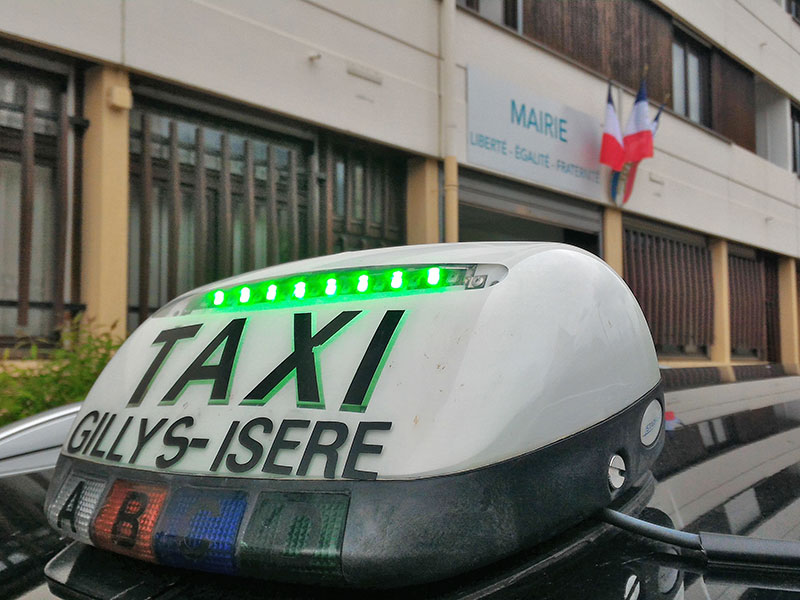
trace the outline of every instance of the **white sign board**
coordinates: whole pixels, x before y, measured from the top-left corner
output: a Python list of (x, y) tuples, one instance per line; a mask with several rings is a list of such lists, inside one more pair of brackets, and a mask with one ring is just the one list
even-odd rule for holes
[(474, 67), (468, 67), (468, 120), (467, 159), (470, 164), (491, 169), (555, 189), (598, 200), (604, 200), (604, 196), (599, 159), (603, 125), (593, 117), (553, 100), (537, 96), (522, 88), (496, 78)]

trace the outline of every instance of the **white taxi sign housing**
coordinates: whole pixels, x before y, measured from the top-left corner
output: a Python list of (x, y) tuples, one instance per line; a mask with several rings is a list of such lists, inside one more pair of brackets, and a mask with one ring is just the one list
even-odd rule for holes
[[(306, 260), (249, 273), (187, 293), (163, 308), (135, 331), (104, 370), (88, 396), (61, 453), (73, 470), (113, 473), (115, 477), (183, 477), (182, 481), (219, 486), (231, 481), (308, 482), (318, 490), (327, 481), (348, 495), (347, 531), (352, 533), (356, 498), (348, 482), (425, 482), (427, 486), (511, 466), (545, 448), (539, 459), (551, 464), (550, 450), (631, 412), (633, 404), (652, 398), (660, 378), (650, 332), (635, 299), (620, 278), (605, 263), (587, 252), (553, 243), (470, 243), (369, 250)], [(631, 417), (631, 450), (620, 439), (611, 452), (659, 452), (658, 437), (648, 436), (649, 449), (641, 447), (638, 416)], [(70, 489), (58, 495), (63, 506), (52, 507), (51, 523), (63, 530)], [(362, 544), (356, 554), (379, 552)], [(124, 498), (113, 511), (128, 511)], [(609, 499), (613, 494), (605, 488), (597, 496)], [(575, 448), (583, 449), (590, 441), (575, 441)]]
[[(413, 247), (308, 260), (293, 264), (293, 272), (338, 271), (344, 260), (356, 267), (416, 264), (480, 264), (497, 279), (480, 288), (451, 293), (369, 297), (317, 304), (287, 303), (280, 307), (238, 308), (148, 319), (128, 340), (91, 390), (65, 447), (65, 453), (89, 461), (200, 475), (345, 477), (367, 472), (382, 478), (415, 478), (476, 468), (531, 451), (608, 418), (656, 385), (659, 377), (647, 326), (631, 294), (619, 296), (619, 283), (604, 263), (584, 253), (552, 244), (466, 244), (454, 246)], [(391, 346), (383, 348), (381, 368), (361, 412), (343, 402), (372, 339), (382, 328), (390, 333)], [(229, 281), (229, 285), (278, 278), (285, 265)], [(303, 456), (311, 438), (325, 451)], [(265, 391), (264, 379), (274, 372), (278, 384)], [(314, 338), (327, 329), (333, 334), (321, 343)], [(295, 347), (300, 338), (307, 344), (303, 357)], [(355, 439), (357, 455), (345, 469)], [(148, 384), (141, 397), (135, 394), (142, 381)], [(620, 377), (619, 368), (637, 375)], [(267, 442), (278, 439), (280, 450)]]

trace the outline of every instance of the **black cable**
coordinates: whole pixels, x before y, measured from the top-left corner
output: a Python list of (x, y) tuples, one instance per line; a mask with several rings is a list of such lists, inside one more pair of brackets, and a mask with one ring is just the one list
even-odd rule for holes
[(600, 514), (600, 519), (607, 523), (648, 538), (684, 548), (703, 552), (709, 565), (740, 569), (790, 569), (795, 573), (800, 567), (800, 543), (794, 541), (778, 540), (767, 540), (742, 536), (704, 532), (694, 534), (680, 531), (650, 523), (605, 507)]
[(635, 533), (647, 538), (657, 540), (684, 548), (702, 551), (703, 547), (699, 535), (680, 531), (661, 526), (647, 522), (605, 507), (600, 513), (602, 520), (609, 524), (613, 525), (630, 532)]

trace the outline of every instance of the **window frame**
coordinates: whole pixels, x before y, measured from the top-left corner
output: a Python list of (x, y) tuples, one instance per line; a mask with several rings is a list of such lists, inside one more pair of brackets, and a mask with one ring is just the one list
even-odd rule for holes
[(480, 4), (482, 0), (457, 0), (458, 6), (462, 7), (476, 14), (482, 18), (490, 22), (513, 31), (522, 35), (522, 26), (523, 0), (502, 0), (503, 4), (502, 12), (503, 16), (501, 21), (495, 20), (488, 17), (480, 8)]
[[(673, 28), (672, 49), (672, 109), (674, 113), (680, 115), (693, 122), (708, 128), (712, 127), (711, 61), (710, 48), (705, 44), (681, 28), (676, 26)], [(690, 53), (698, 57), (698, 83), (699, 119), (695, 119), (690, 116), (690, 110), (689, 59)], [(675, 87), (675, 77), (674, 50), (675, 46), (680, 47), (683, 53), (683, 62), (682, 66), (683, 86), (682, 94), (684, 110), (680, 111), (676, 105), (679, 94)]]
[(795, 22), (795, 23), (800, 24), (800, 0), (785, 0), (785, 9), (787, 13)]
[[(645, 297), (637, 298), (648, 321), (659, 358), (668, 360), (686, 358), (708, 359), (713, 338), (714, 305), (713, 300), (713, 281), (709, 240), (706, 235), (630, 216), (623, 219), (624, 257), (623, 275), (632, 291), (643, 285)], [(686, 262), (683, 269), (677, 268), (675, 263), (669, 262), (666, 266), (667, 272), (656, 283), (663, 285), (674, 285), (677, 296), (662, 295), (662, 288), (653, 287), (649, 278), (653, 272), (653, 266), (642, 263), (647, 259), (657, 262), (663, 259), (671, 260), (680, 254)], [(677, 311), (677, 303), (687, 303), (696, 302), (693, 314), (687, 318), (681, 319), (679, 328), (673, 318)], [(677, 335), (672, 329), (677, 329), (683, 334), (699, 334), (700, 338), (676, 344), (665, 342), (665, 338)], [(650, 242), (640, 239), (641, 247), (636, 248), (629, 245), (635, 237), (653, 238)], [(690, 262), (693, 266), (688, 272), (685, 267)], [(693, 253), (694, 263), (690, 257)]]
[[(405, 205), (405, 179), (397, 167), (398, 155), (382, 148), (354, 141), (336, 138), (327, 140), (325, 154), (328, 159), (326, 178), (330, 179), (332, 192), (330, 242), (327, 248), (327, 253), (391, 245), (390, 243), (403, 244), (405, 235), (403, 216), (405, 212), (401, 205)], [(356, 210), (356, 166), (359, 159), (363, 167), (363, 204), (360, 218)], [(338, 177), (338, 165), (344, 161), (344, 211), (340, 214), (336, 208)], [(381, 204), (381, 219), (375, 219), (376, 198)], [(379, 183), (380, 189), (375, 189), (375, 173), (382, 173)]]
[(791, 104), (790, 113), (790, 132), (792, 140), (792, 171), (800, 177), (800, 107), (794, 104)]
[[(138, 256), (138, 273), (130, 272), (137, 293), (128, 306), (129, 329), (141, 322), (163, 303), (150, 304), (152, 275), (149, 262), (143, 263), (152, 253), (154, 215), (164, 202), (168, 205), (166, 283), (156, 285), (168, 300), (182, 291), (177, 288), (181, 257), (180, 239), (184, 223), (191, 229), (194, 239), (189, 289), (232, 275), (237, 270), (234, 259), (235, 211), (238, 205), (244, 203), (242, 255), (242, 273), (256, 268), (250, 261), (255, 256), (254, 215), (248, 214), (251, 194), (254, 211), (260, 200), (265, 200), (267, 212), (267, 262), (266, 266), (306, 257), (314, 248), (300, 246), (310, 238), (309, 232), (299, 230), (302, 215), (309, 229), (312, 225), (308, 216), (313, 200), (313, 145), (307, 140), (278, 135), (273, 132), (186, 108), (134, 96), (134, 109), (130, 116), (131, 139), (129, 176), (132, 196), (138, 191), (137, 201), (131, 200), (140, 212), (138, 239), (129, 240), (130, 252), (136, 249)], [(191, 151), (196, 152), (198, 139), (203, 139), (205, 148), (203, 168), (199, 170), (196, 154), (192, 165), (180, 161), (181, 150), (186, 150), (176, 135), (179, 122), (193, 127), (195, 134)], [(273, 147), (287, 149), (289, 172), (294, 174), (294, 180), (286, 180), (287, 194), (297, 199), (296, 207), (290, 197), (281, 202)], [(209, 153), (206, 135), (208, 131), (220, 132), (219, 167), (215, 169), (206, 164)], [(267, 180), (255, 176), (255, 143), (267, 145)], [(288, 256), (282, 255), (283, 237), (279, 233), (281, 209), (290, 212), (290, 227), (294, 233), (289, 241)], [(155, 118), (165, 119), (168, 129), (167, 136), (154, 140), (151, 128), (145, 134), (145, 126)], [(241, 158), (232, 154), (232, 138), (244, 138), (243, 154)], [(194, 205), (190, 222), (180, 214), (188, 197)], [(154, 143), (169, 149), (167, 158), (151, 156)], [(306, 196), (300, 197), (298, 177), (307, 178)], [(214, 238), (220, 256), (211, 261), (210, 238)], [(232, 172), (231, 164), (242, 160), (242, 174)], [(138, 133), (134, 136), (133, 119), (140, 119)], [(145, 220), (149, 233), (142, 229), (142, 216), (148, 210)], [(176, 164), (171, 160), (175, 148), (179, 157)], [(198, 182), (204, 189), (202, 196), (196, 193)], [(134, 152), (133, 143), (138, 143), (138, 151)], [(132, 318), (139, 319), (136, 324), (129, 323)], [(145, 184), (148, 178), (151, 184), (149, 190)]]
[[(295, 209), (289, 209), (289, 229), (281, 229), (279, 208), (293, 203), (280, 201), (280, 192), (273, 202), (272, 174), (265, 179), (253, 177), (254, 199), (267, 197), (267, 266), (336, 251), (395, 245), (405, 243), (405, 176), (408, 158), (402, 152), (299, 124), (226, 101), (218, 101), (187, 90), (170, 87), (156, 90), (143, 78), (134, 79), (134, 107), (131, 113), (131, 143), (130, 154), (131, 210), (140, 211), (137, 217), (131, 212), (129, 252), (137, 255), (129, 270), (128, 324), (131, 331), (155, 310), (152, 288), (161, 293), (171, 285), (175, 294), (174, 273), (188, 273), (192, 266), (183, 263), (183, 269), (172, 264), (182, 259), (169, 259), (167, 279), (151, 275), (152, 268), (162, 272), (165, 265), (152, 266), (151, 243), (162, 244), (171, 257), (187, 252), (180, 242), (163, 241), (180, 236), (186, 226), (194, 231), (191, 251), (194, 261), (192, 288), (238, 272), (234, 259), (231, 272), (211, 272), (212, 262), (206, 263), (205, 276), (197, 275), (204, 263), (196, 257), (220, 225), (222, 212), (211, 210), (212, 201), (225, 205), (224, 225), (230, 236), (220, 235), (221, 244), (233, 245), (236, 235), (235, 197), (249, 193), (244, 175), (263, 162), (249, 166), (246, 149), (242, 157), (232, 155), (232, 139), (238, 137), (275, 147), (291, 146), (290, 155), (302, 164), (295, 176), (289, 175), (289, 196), (300, 195)], [(178, 159), (178, 166), (171, 165), (171, 144), (178, 144), (178, 153), (196, 150), (198, 128), (227, 135), (230, 160), (225, 164), (220, 146), (219, 165), (199, 168), (196, 155), (189, 163)], [(143, 121), (133, 122), (147, 113), (164, 119), (156, 140), (150, 140), (151, 153), (155, 148), (158, 158), (143, 158)], [(332, 169), (336, 151), (344, 158), (344, 214), (334, 215), (336, 173)], [(247, 197), (240, 254), (254, 252), (261, 234), (255, 234)], [(354, 179), (358, 169), (354, 158), (359, 156), (363, 181), (362, 196), (364, 204), (358, 212), (353, 205)], [(186, 200), (192, 203), (191, 217), (175, 217), (156, 214), (165, 202), (171, 211), (187, 213)], [(179, 123), (194, 127), (194, 141), (181, 142), (177, 133)], [(167, 222), (165, 235), (152, 230), (157, 218)], [(206, 192), (201, 199), (193, 189), (201, 176)], [(150, 191), (143, 187), (145, 161), (149, 166)], [(222, 174), (222, 165), (236, 161), (235, 173)], [(142, 205), (150, 206), (151, 218), (142, 220)], [(172, 208), (179, 189), (182, 208)], [(168, 125), (176, 130), (176, 134), (164, 134)], [(375, 201), (381, 203), (377, 216), (373, 210)], [(196, 224), (200, 218), (205, 219), (205, 229)], [(243, 261), (243, 273), (253, 268)], [(267, 168), (273, 170), (268, 149)], [(372, 172), (377, 168), (385, 171), (377, 176)], [(256, 161), (255, 146), (249, 155)], [(176, 235), (173, 223), (181, 223)], [(206, 142), (206, 158), (211, 155)], [(297, 233), (283, 235), (284, 230)], [(167, 292), (167, 300), (175, 295)]]
[[(14, 332), (0, 334), (0, 347), (13, 347), (16, 355), (23, 356), (21, 348), (35, 340), (36, 344), (46, 347), (57, 340), (61, 326), (86, 308), (80, 301), (80, 233), (78, 224), (80, 211), (80, 163), (82, 134), (88, 124), (81, 116), (80, 90), (82, 86), (82, 73), (73, 61), (11, 42), (0, 45), (0, 68), (6, 77), (24, 90), (22, 104), (1, 102), (0, 109), (10, 114), (19, 112), (21, 121), (19, 125), (0, 126), (0, 158), (20, 164), (20, 215), (17, 223), (20, 229), (19, 250), (17, 256), (17, 288), (11, 297), (0, 298), (0, 306), (18, 310)], [(50, 188), (52, 196), (43, 200), (50, 204), (50, 217), (45, 225), (49, 232), (52, 255), (42, 256), (53, 268), (46, 274), (51, 291), (48, 299), (34, 298), (32, 273), (39, 270), (34, 262), (38, 244), (47, 252), (48, 244), (37, 238), (35, 211), (41, 200), (36, 193), (36, 167), (47, 167), (51, 172)], [(38, 86), (50, 90), (52, 106), (46, 110), (36, 106), (34, 97), (29, 101), (26, 96)], [(35, 324), (30, 321), (30, 310), (44, 312), (40, 318), (41, 328), (34, 331)]]

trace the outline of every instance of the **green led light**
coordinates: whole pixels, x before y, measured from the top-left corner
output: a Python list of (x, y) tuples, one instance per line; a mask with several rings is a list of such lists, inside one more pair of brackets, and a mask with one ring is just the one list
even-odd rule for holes
[(465, 284), (474, 273), (478, 265), (436, 265), (426, 264), (422, 265), (380, 265), (376, 266), (290, 274), (261, 281), (222, 287), (203, 294), (194, 299), (187, 312), (199, 310), (231, 310), (248, 311), (271, 308), (292, 307), (299, 305), (367, 300), (418, 294), (443, 292), (468, 289)]
[(337, 289), (337, 283), (335, 278), (331, 278), (327, 280), (325, 291), (325, 294), (329, 296), (334, 295)]

